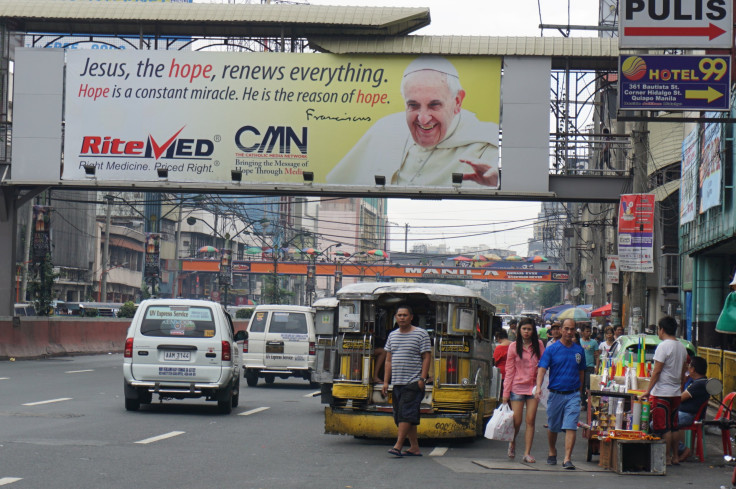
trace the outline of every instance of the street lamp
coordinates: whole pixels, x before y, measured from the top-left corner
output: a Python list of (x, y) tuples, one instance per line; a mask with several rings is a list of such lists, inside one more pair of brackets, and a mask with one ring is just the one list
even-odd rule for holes
[(308, 263), (307, 274), (307, 281), (306, 300), (307, 304), (311, 306), (313, 302), (315, 291), (316, 293), (316, 258), (320, 255), (329, 257), (328, 251), (334, 247), (338, 248), (342, 246), (343, 243), (337, 242), (320, 251), (316, 251), (313, 255), (311, 263)]

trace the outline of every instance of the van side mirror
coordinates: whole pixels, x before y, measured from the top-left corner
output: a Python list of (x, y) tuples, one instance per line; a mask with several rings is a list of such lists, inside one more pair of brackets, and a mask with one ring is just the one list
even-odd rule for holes
[(237, 342), (242, 341), (248, 339), (248, 332), (246, 331), (239, 331), (235, 334), (234, 341)]

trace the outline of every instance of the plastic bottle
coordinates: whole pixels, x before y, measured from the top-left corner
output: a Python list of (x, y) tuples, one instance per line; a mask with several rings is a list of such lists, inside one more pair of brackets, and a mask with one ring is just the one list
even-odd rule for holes
[(616, 411), (615, 424), (615, 430), (619, 430), (623, 429), (623, 404), (622, 399), (617, 399)]
[(641, 422), (640, 431), (647, 433), (649, 432), (650, 406), (650, 404), (648, 400), (643, 400), (641, 404)]

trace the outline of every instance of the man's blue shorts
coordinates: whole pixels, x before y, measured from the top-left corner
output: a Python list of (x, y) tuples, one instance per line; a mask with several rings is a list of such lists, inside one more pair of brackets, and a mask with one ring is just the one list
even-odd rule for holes
[(424, 396), (424, 389), (420, 388), (418, 382), (414, 382), (404, 385), (394, 385), (392, 391), (393, 413), (395, 424), (397, 425), (402, 422), (407, 422), (413, 425), (418, 425), (420, 421), (420, 406)]
[(561, 394), (550, 391), (547, 406), (548, 427), (549, 431), (557, 433), (568, 430), (577, 430), (577, 424), (579, 420), (580, 412), (580, 394), (577, 390), (569, 393)]

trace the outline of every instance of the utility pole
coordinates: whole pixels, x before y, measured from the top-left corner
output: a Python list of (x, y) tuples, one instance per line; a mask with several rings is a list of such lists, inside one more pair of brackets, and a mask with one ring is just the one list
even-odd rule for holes
[(180, 265), (180, 259), (179, 252), (180, 254), (181, 227), (183, 204), (183, 196), (180, 192), (179, 199), (179, 204), (177, 224), (175, 235), (175, 267), (173, 275), (173, 285), (172, 294), (173, 298), (177, 298), (179, 295), (179, 282), (178, 284)]
[(409, 224), (407, 223), (405, 223), (405, 248), (404, 253), (408, 253), (408, 236)]
[[(648, 131), (648, 125), (646, 121), (635, 122), (632, 132), (634, 154), (633, 158), (633, 193), (639, 194), (647, 192)], [(642, 272), (629, 272), (629, 293), (628, 307), (625, 312), (630, 319), (635, 333), (643, 333), (645, 327), (643, 313), (645, 309), (646, 291), (646, 275)], [(642, 112), (643, 116), (648, 112)]]
[(33, 199), (28, 204), (28, 218), (25, 232), (24, 255), (22, 267), (22, 279), (20, 295), (20, 301), (25, 303), (26, 297), (29, 271), (30, 253), (32, 236), (33, 220)]
[(101, 290), (101, 302), (107, 302), (107, 273), (108, 269), (110, 236), (111, 210), (113, 195), (106, 195), (107, 206), (106, 211), (105, 234), (105, 240), (102, 261)]

